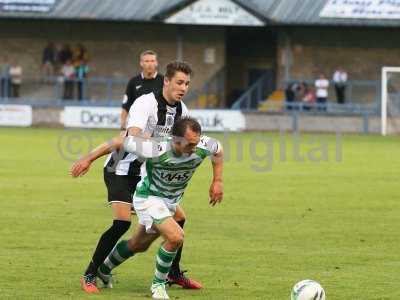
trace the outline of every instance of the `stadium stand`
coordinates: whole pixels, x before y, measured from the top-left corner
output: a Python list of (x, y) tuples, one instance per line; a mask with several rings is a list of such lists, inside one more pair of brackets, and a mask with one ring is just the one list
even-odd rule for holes
[[(127, 0), (36, 1), (32, 0), (28, 6), (0, 4), (0, 26), (9, 30), (1, 33), (0, 63), (4, 68), (3, 56), (17, 57), (24, 70), (20, 96), (17, 100), (8, 96), (7, 77), (2, 73), (2, 92), (0, 96), (0, 104), (28, 104), (36, 107), (76, 105), (81, 106), (119, 106), (125, 85), (129, 77), (139, 69), (132, 63), (143, 48), (152, 48), (160, 53), (161, 69), (170, 60), (176, 58), (191, 62), (196, 73), (192, 83), (192, 89), (186, 100), (190, 108), (224, 108), (278, 114), (298, 113), (328, 115), (357, 115), (363, 118), (379, 114), (380, 70), (384, 64), (399, 65), (400, 59), (397, 50), (400, 46), (398, 39), (400, 20), (395, 18), (331, 17), (323, 15), (328, 2), (321, 0), (307, 0), (299, 2), (288, 0), (226, 0), (217, 5), (205, 0), (190, 1), (182, 0), (167, 1)], [(69, 43), (73, 44), (84, 43), (90, 54), (88, 78), (83, 81), (83, 100), (62, 100), (63, 80), (57, 75), (43, 80), (39, 78), (41, 50), (51, 40), (58, 44)], [(292, 81), (312, 83), (320, 71), (330, 76), (339, 65), (347, 68), (350, 78), (346, 92), (348, 101), (342, 105), (336, 105), (333, 91), (330, 87), (327, 111), (309, 108), (301, 103), (294, 103), (295, 110), (288, 109), (284, 91), (288, 83)], [(205, 8), (215, 19), (206, 18), (199, 13)], [(372, 46), (374, 51), (364, 51)], [(376, 42), (370, 45), (371, 38)]]

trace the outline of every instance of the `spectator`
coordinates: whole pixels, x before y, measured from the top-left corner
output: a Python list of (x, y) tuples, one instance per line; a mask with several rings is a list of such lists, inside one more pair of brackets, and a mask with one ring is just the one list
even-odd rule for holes
[(70, 61), (72, 61), (73, 55), (71, 48), (69, 45), (70, 44), (64, 44), (61, 50), (59, 51), (58, 56), (58, 60), (62, 67), (63, 66), (67, 63), (68, 59)]
[(63, 99), (67, 100), (72, 99), (73, 99), (74, 89), (75, 69), (73, 65), (71, 60), (67, 60), (65, 64), (63, 66), (61, 70), (61, 73), (63, 77), (64, 86)]
[(22, 82), (22, 68), (14, 59), (9, 69), (9, 75), (11, 83), (11, 97), (15, 98), (19, 98), (20, 96), (20, 89)]
[(286, 109), (288, 110), (292, 110), (294, 108), (294, 104), (296, 96), (296, 92), (297, 86), (298, 86), (296, 82), (290, 82), (287, 86), (285, 90), (286, 105)]
[(84, 45), (80, 43), (78, 44), (77, 44), (73, 51), (73, 58), (74, 64), (80, 63), (82, 61), (88, 62), (89, 59), (87, 49), (83, 46)]
[(54, 74), (59, 74), (60, 71), (63, 65), (60, 60), (60, 52), (62, 51), (63, 47), (63, 45), (56, 43), (58, 44), (54, 44), (55, 53), (54, 68)]
[(316, 97), (314, 89), (311, 87), (307, 87), (306, 90), (306, 92), (302, 100), (304, 110), (309, 110), (315, 105)]
[(346, 71), (339, 67), (334, 73), (333, 75), (333, 79), (337, 100), (338, 104), (344, 104), (345, 102), (345, 93), (348, 76)]
[(75, 65), (75, 76), (77, 85), (78, 95), (78, 100), (82, 100), (84, 97), (84, 91), (86, 84), (86, 80), (89, 69), (87, 63), (83, 60), (79, 60)]
[(307, 92), (308, 88), (308, 86), (306, 82), (300, 82), (297, 87), (296, 92), (296, 101), (300, 103), (302, 102)]
[(49, 42), (45, 48), (43, 49), (42, 60), (42, 69), (44, 80), (46, 82), (49, 77), (54, 75), (55, 66), (57, 55), (56, 47), (55, 46), (53, 42)]
[(319, 77), (315, 82), (316, 94), (317, 100), (318, 110), (326, 110), (326, 106), (328, 95), (329, 82), (326, 78), (324, 74), (321, 73)]
[(9, 60), (7, 56), (4, 56), (2, 61), (0, 65), (0, 98), (7, 98), (11, 96), (11, 88), (10, 71), (9, 73), (10, 67)]

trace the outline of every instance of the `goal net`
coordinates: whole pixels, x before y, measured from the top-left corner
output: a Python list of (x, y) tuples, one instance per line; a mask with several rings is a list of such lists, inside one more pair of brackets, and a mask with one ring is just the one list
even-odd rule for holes
[(400, 134), (400, 67), (382, 67), (381, 88), (381, 135), (394, 134)]

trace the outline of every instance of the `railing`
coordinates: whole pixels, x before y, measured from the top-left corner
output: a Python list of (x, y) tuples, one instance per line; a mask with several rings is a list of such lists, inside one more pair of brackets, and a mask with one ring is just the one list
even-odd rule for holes
[(283, 111), (288, 112), (297, 112), (313, 114), (327, 113), (333, 115), (338, 114), (342, 115), (365, 114), (377, 114), (381, 106), (376, 103), (367, 104), (347, 103), (343, 104), (331, 103), (315, 103), (293, 102), (285, 102), (283, 107)]
[[(281, 109), (282, 112), (293, 110), (305, 113), (328, 113), (333, 114), (337, 113), (342, 114), (362, 114), (366, 113), (371, 114), (375, 114), (379, 113), (380, 107), (380, 82), (372, 80), (352, 80), (347, 83), (346, 96), (346, 104), (337, 104), (335, 96), (334, 85), (332, 82), (330, 85), (329, 90), (329, 96), (327, 104), (319, 104), (315, 103), (309, 104), (302, 102), (300, 98), (293, 102), (285, 102)], [(269, 80), (267, 76), (263, 76), (234, 102), (231, 109), (250, 110), (257, 111), (259, 102), (266, 101), (267, 97), (262, 89), (265, 89), (265, 80)], [(305, 83), (310, 87), (314, 87), (314, 80), (307, 79), (298, 80), (292, 79), (291, 82)], [(289, 83), (289, 82), (284, 82), (286, 87)]]
[[(346, 103), (369, 104), (379, 102), (380, 96), (380, 81), (376, 80), (348, 80), (346, 87)], [(293, 79), (283, 84), (287, 87), (289, 83), (294, 82), (307, 84), (310, 87), (314, 87), (315, 80), (309, 79)], [(328, 90), (328, 100), (332, 102), (336, 102), (336, 98), (335, 93), (334, 84), (331, 80)]]
[[(49, 77), (42, 79), (24, 79), (20, 88), (20, 92), (18, 97), (13, 97), (10, 78), (0, 78), (0, 103), (29, 104), (33, 106), (50, 106), (83, 105), (120, 106), (128, 82), (128, 78), (114, 77), (92, 77), (82, 80), (66, 80), (62, 77)], [(223, 68), (217, 72), (199, 89), (195, 90), (191, 90), (185, 98), (185, 103), (192, 108), (215, 108), (222, 107), (225, 102), (225, 92), (226, 70), (227, 69)]]
[(42, 79), (24, 79), (19, 89), (19, 93), (18, 97), (14, 97), (13, 90), (10, 79), (2, 77), (0, 81), (0, 103), (19, 103), (30, 104), (34, 106), (62, 106), (67, 104), (86, 105), (99, 105), (116, 106), (120, 105), (123, 97), (128, 80), (127, 78), (111, 77), (92, 77), (81, 80), (65, 80), (61, 77), (50, 77)]
[[(43, 79), (24, 79), (20, 88), (20, 94), (18, 98), (12, 97), (11, 83), (9, 79), (2, 77), (0, 81), (0, 103), (27, 104), (34, 106), (94, 105), (109, 106), (120, 106), (128, 79), (120, 77), (90, 77), (81, 81), (77, 80), (71, 81), (72, 97), (65, 97), (66, 83), (62, 77), (51, 77)], [(354, 80), (348, 82), (346, 93), (346, 104), (336, 104), (334, 89), (332, 83), (329, 90), (329, 98), (326, 107), (318, 104), (308, 104), (300, 102), (285, 102), (282, 107), (283, 111), (296, 110), (303, 113), (320, 113), (361, 114), (365, 113), (372, 114), (380, 113), (380, 85), (378, 81)], [(214, 108), (223, 107), (226, 99), (225, 95), (226, 69), (222, 68), (200, 89), (190, 91), (184, 100), (190, 108)], [(250, 110), (257, 110), (259, 102), (266, 99), (271, 88), (272, 84), (269, 76), (266, 74), (261, 77), (233, 104), (232, 109)], [(392, 101), (388, 101), (389, 111), (400, 115), (400, 94), (391, 94)], [(310, 87), (314, 85), (314, 80), (292, 80), (299, 82), (306, 82)]]
[(255, 83), (236, 100), (232, 106), (232, 109), (241, 110), (256, 110), (260, 101), (266, 98), (268, 91), (272, 90), (271, 85), (272, 87), (272, 79), (268, 73), (266, 73), (259, 78)]
[[(304, 113), (312, 113), (316, 111), (320, 114), (330, 114), (353, 115), (377, 115), (380, 111), (380, 82), (373, 80), (351, 80), (347, 82), (345, 96), (345, 103), (337, 103), (334, 84), (331, 80), (328, 91), (328, 100), (326, 104), (313, 103), (309, 104), (301, 101), (303, 99), (296, 99), (296, 101), (292, 102), (285, 101), (284, 107), (285, 111), (294, 110)], [(306, 79), (308, 80), (292, 80), (284, 85), (288, 86), (290, 82), (295, 82), (305, 84), (314, 89), (314, 80)]]

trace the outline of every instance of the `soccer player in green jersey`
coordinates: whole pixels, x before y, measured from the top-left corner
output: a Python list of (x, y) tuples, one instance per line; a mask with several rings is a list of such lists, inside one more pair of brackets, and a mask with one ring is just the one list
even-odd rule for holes
[(177, 206), (182, 199), (183, 193), (196, 169), (206, 157), (212, 157), (213, 177), (209, 192), (211, 206), (221, 202), (223, 195), (222, 171), (223, 167), (223, 152), (220, 143), (215, 139), (205, 136), (201, 136), (201, 126), (194, 118), (186, 117), (175, 122), (172, 129), (172, 138), (159, 141), (132, 136), (127, 137), (124, 142), (124, 147), (126, 151), (133, 153), (145, 159), (145, 164), (142, 168), (145, 173), (137, 186), (133, 200), (133, 204), (138, 218), (138, 225), (132, 237), (127, 241), (120, 241), (99, 268), (98, 275), (105, 281), (109, 280), (111, 270), (135, 254), (146, 251), (155, 239), (161, 236), (164, 240), (159, 249), (156, 256), (156, 268), (151, 287), (152, 299), (169, 299), (166, 289), (167, 277), (177, 250), (183, 242), (184, 236), (183, 230), (173, 218)]

